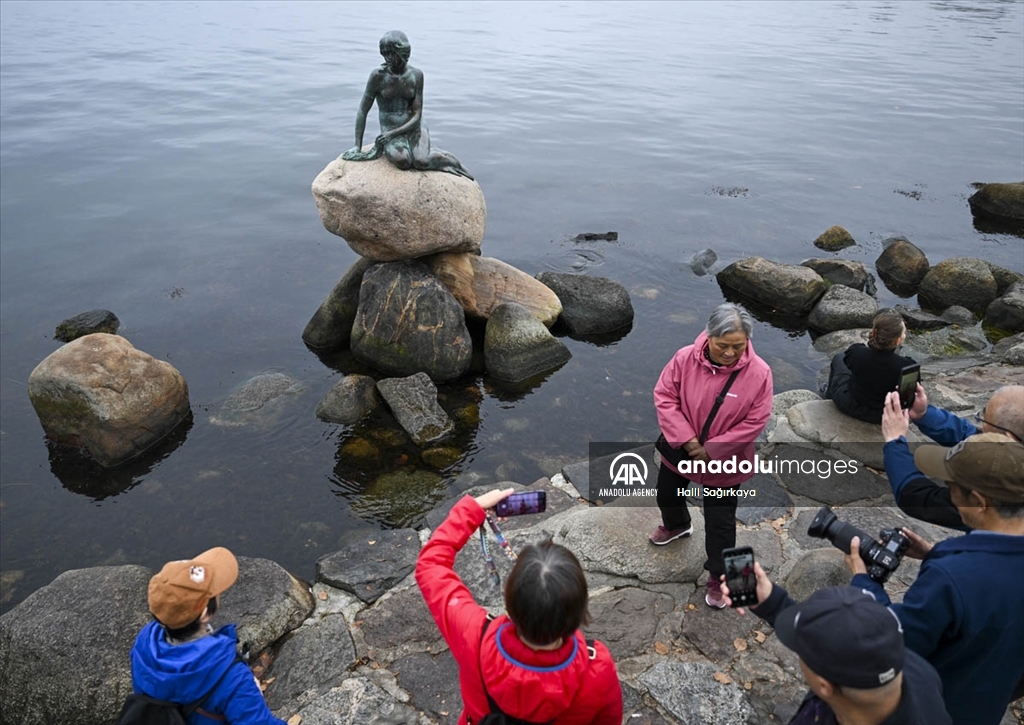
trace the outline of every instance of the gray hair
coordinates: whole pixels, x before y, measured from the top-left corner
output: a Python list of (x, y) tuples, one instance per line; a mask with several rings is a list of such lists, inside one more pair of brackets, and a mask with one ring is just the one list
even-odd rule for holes
[(748, 339), (752, 336), (753, 324), (753, 318), (742, 306), (732, 303), (723, 303), (712, 312), (707, 323), (706, 332), (709, 337), (719, 337), (736, 332), (743, 332)]

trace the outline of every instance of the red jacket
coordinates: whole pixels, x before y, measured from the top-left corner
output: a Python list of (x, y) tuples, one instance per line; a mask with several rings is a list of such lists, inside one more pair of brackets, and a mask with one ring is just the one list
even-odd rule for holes
[[(466, 496), (458, 502), (421, 551), (416, 565), (415, 576), (424, 599), (459, 667), (460, 687), (464, 705), (458, 724), (477, 723), (490, 711), (481, 680), (481, 668), (490, 695), (506, 715), (540, 723), (552, 721), (558, 725), (621, 725), (623, 709), (621, 690), (615, 665), (607, 648), (601, 642), (595, 642), (596, 658), (590, 658), (584, 636), (580, 630), (557, 650), (537, 651), (526, 646), (517, 636), (515, 626), (504, 614), (491, 623), (482, 642), (481, 635), (488, 611), (475, 603), (472, 595), (452, 568), (456, 555), (485, 520), (484, 512), (472, 497)], [(553, 671), (541, 672), (536, 669), (549, 667)]]
[[(734, 455), (740, 460), (753, 460), (754, 441), (767, 424), (773, 405), (773, 381), (770, 366), (757, 356), (750, 341), (741, 357), (733, 367), (715, 367), (703, 354), (708, 341), (706, 332), (702, 332), (692, 345), (680, 349), (663, 370), (654, 390), (654, 400), (660, 427), (667, 440), (674, 448), (699, 436), (719, 394), (734, 370), (740, 371), (713, 422), (704, 445), (711, 459), (727, 460)], [(753, 473), (703, 473), (686, 477), (701, 485), (732, 487), (752, 478)]]

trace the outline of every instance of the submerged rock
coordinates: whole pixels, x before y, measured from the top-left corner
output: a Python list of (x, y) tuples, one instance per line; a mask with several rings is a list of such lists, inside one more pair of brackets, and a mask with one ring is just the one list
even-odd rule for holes
[(65, 342), (70, 342), (85, 335), (97, 333), (117, 334), (121, 322), (113, 312), (103, 309), (94, 309), (64, 320), (57, 327), (54, 335), (55, 339)]
[(914, 293), (929, 270), (930, 266), (925, 253), (905, 238), (898, 237), (886, 239), (883, 243), (885, 247), (882, 253), (876, 260), (876, 269), (882, 282), (893, 292), (901, 296), (909, 296)]
[(374, 263), (371, 259), (360, 258), (345, 273), (307, 324), (302, 335), (303, 341), (310, 347), (317, 350), (329, 350), (340, 349), (348, 346), (351, 337), (352, 325), (356, 315), (363, 275)]
[(29, 374), (28, 395), (48, 437), (54, 442), (82, 448), (103, 467), (114, 467), (140, 455), (163, 439), (190, 414), (187, 382), (173, 366), (136, 349), (124, 337), (103, 333), (94, 333), (74, 340), (49, 355)]
[(443, 438), (454, 430), (454, 424), (437, 402), (437, 388), (425, 373), (418, 373), (405, 378), (389, 378), (377, 382), (377, 389), (399, 423), (405, 429), (416, 444), (420, 446)]
[(550, 333), (526, 308), (514, 303), (498, 306), (488, 321), (485, 334), (484, 349), (485, 364), (488, 374), (502, 380), (517, 382), (562, 365), (572, 357), (567, 347)]
[(1024, 182), (1017, 183), (991, 183), (983, 185), (976, 193), (969, 197), (968, 202), (973, 216), (1000, 221), (1014, 222), (1024, 225)]
[(969, 309), (978, 314), (983, 313), (989, 304), (997, 297), (998, 285), (987, 263), (982, 260), (974, 258), (952, 258), (943, 261), (932, 267), (922, 280), (918, 294), (922, 307), (941, 310), (953, 305), (960, 305)]
[(837, 252), (848, 247), (857, 245), (855, 241), (850, 233), (842, 227), (834, 225), (828, 229), (815, 239), (813, 243), (815, 247), (827, 251)]
[(597, 335), (616, 331), (632, 324), (634, 312), (628, 292), (621, 284), (607, 278), (549, 272), (538, 273), (537, 279), (552, 290), (560, 300), (563, 308), (559, 319), (572, 335)]
[(209, 419), (212, 424), (224, 427), (239, 427), (249, 425), (267, 424), (276, 418), (281, 412), (282, 402), (285, 397), (295, 395), (302, 391), (302, 383), (283, 373), (265, 373), (253, 377), (228, 396), (218, 413)]
[(827, 285), (818, 273), (807, 267), (770, 261), (760, 257), (750, 257), (732, 263), (716, 275), (719, 283), (753, 300), (780, 312), (798, 314), (806, 314), (826, 291)]

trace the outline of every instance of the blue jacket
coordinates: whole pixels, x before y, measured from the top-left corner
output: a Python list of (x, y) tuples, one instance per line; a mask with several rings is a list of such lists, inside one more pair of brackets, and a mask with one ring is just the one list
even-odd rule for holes
[[(906, 646), (929, 661), (937, 670), (942, 681), (946, 708), (956, 725), (999, 725), (1015, 687), (1024, 674), (1024, 537), (979, 531), (938, 542), (924, 560), (917, 579), (905, 594), (903, 603), (891, 605), (903, 625)], [(881, 586), (865, 574), (854, 576), (851, 584), (871, 590), (882, 603), (891, 603)]]
[(197, 701), (209, 692), (216, 683), (216, 688), (202, 706), (202, 710), (227, 719), (222, 720), (206, 717), (197, 712), (190, 716), (188, 725), (208, 725), (225, 722), (229, 725), (285, 725), (284, 721), (272, 715), (253, 675), (247, 666), (236, 658), (237, 638), (234, 625), (228, 625), (209, 635), (182, 644), (172, 645), (165, 639), (163, 626), (155, 621), (146, 625), (137, 636), (131, 652), (131, 663), (134, 692), (185, 705)]
[[(886, 443), (883, 448), (885, 470), (898, 507), (913, 518), (964, 531), (970, 530), (962, 522), (958, 511), (952, 503), (948, 488), (936, 484), (917, 468), (905, 437), (900, 438)], [(941, 446), (952, 446), (980, 431), (973, 424), (942, 409), (929, 405), (925, 413), (917, 423), (918, 429)]]

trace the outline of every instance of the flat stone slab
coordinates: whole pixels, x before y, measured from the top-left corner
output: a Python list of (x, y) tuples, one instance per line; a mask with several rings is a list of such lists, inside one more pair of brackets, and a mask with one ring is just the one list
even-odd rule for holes
[[(799, 446), (784, 444), (775, 448), (771, 456), (776, 462), (778, 478), (790, 493), (808, 497), (823, 504), (838, 505), (865, 499), (873, 499), (890, 494), (891, 490), (886, 478), (870, 472), (860, 463), (835, 454), (831, 451), (815, 452)], [(850, 472), (855, 466), (856, 472)]]
[(338, 551), (321, 557), (316, 564), (317, 580), (356, 595), (362, 601), (372, 603), (413, 570), (420, 548), (419, 537), (414, 529), (400, 529), (384, 531), (374, 529), (353, 531), (342, 537), (341, 547)]
[(681, 539), (663, 546), (654, 546), (647, 537), (661, 522), (661, 515), (657, 507), (624, 507), (589, 507), (568, 512), (554, 537), (555, 542), (562, 544), (574, 552), (585, 570), (634, 578), (651, 583), (695, 581), (702, 571), (705, 558), (704, 544), (704, 521), (702, 512), (696, 506), (690, 509), (694, 531), (691, 538)]
[(299, 580), (275, 562), (267, 559), (238, 556), (239, 574), (235, 585), (222, 596), (214, 624), (233, 622), (237, 624), (237, 635), (240, 643), (248, 644), (253, 655), (258, 654), (289, 632), (297, 628), (314, 610), (315, 604), (307, 583)]
[(400, 702), (392, 695), (365, 677), (355, 677), (346, 680), (298, 712), (302, 725), (364, 725), (368, 723), (392, 725), (417, 725), (421, 722), (420, 717), (411, 707)]
[[(795, 405), (787, 410), (786, 419), (795, 433), (806, 440), (838, 450), (864, 464), (880, 470), (884, 468), (882, 449), (884, 442), (880, 425), (869, 424), (841, 413), (831, 400), (813, 400)], [(911, 430), (906, 437), (912, 443), (921, 439)]]
[(712, 661), (717, 667), (724, 668), (741, 653), (734, 644), (737, 639), (747, 640), (754, 630), (761, 628), (761, 620), (751, 615), (741, 616), (730, 610), (720, 610), (709, 608), (704, 599), (706, 588), (699, 585), (696, 591), (692, 594), (684, 609), (680, 631), (680, 636)]
[(417, 586), (410, 586), (394, 592), (387, 599), (364, 611), (357, 616), (357, 625), (367, 648), (368, 657), (387, 667), (392, 661), (411, 654), (420, 652), (437, 653), (447, 648)]
[(355, 647), (346, 622), (342, 615), (335, 614), (321, 618), (312, 625), (300, 627), (279, 649), (269, 673), (273, 680), (267, 687), (266, 696), (269, 707), (281, 717), (286, 718), (311, 701), (310, 691), (319, 693), (341, 684), (348, 674), (348, 670), (356, 661)]
[(756, 725), (756, 715), (741, 688), (735, 684), (723, 684), (713, 679), (717, 669), (710, 664), (695, 662), (660, 662), (638, 678), (654, 699), (673, 716), (683, 723), (700, 723), (704, 725)]
[(739, 499), (736, 514), (736, 519), (747, 525), (752, 525), (764, 520), (773, 520), (785, 515), (794, 503), (786, 491), (770, 474), (758, 473), (738, 488), (754, 491), (757, 495)]
[(592, 621), (586, 628), (587, 637), (601, 640), (607, 647), (616, 661), (643, 654), (655, 653), (654, 645), (658, 638), (659, 623), (667, 614), (671, 614), (675, 606), (675, 601), (671, 596), (633, 587), (626, 587), (594, 597), (588, 603)]
[(463, 706), (460, 689), (458, 665), (449, 651), (434, 656), (424, 653), (416, 653), (393, 662), (390, 668), (396, 675), (399, 685), (410, 694), (412, 703), (416, 709), (427, 713), (433, 720), (442, 725), (457, 725)]
[(378, 381), (377, 389), (399, 423), (418, 446), (443, 438), (454, 429), (454, 424), (437, 402), (437, 388), (426, 373), (421, 372), (404, 378), (390, 378)]

